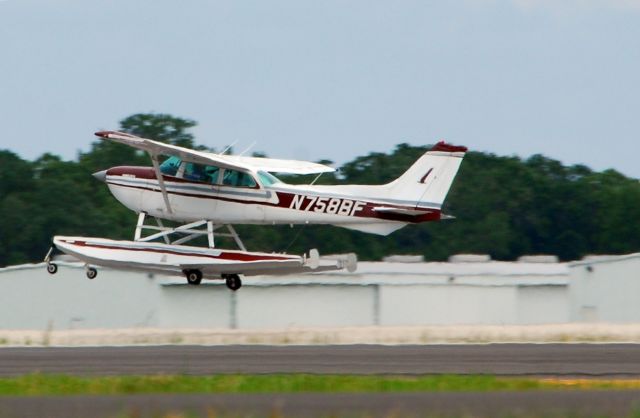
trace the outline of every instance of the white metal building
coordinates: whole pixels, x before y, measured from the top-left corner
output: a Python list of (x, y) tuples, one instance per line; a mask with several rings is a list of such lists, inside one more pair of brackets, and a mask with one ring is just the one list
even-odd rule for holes
[(252, 328), (320, 327), (382, 325), (565, 323), (574, 317), (570, 308), (569, 265), (542, 259), (525, 259), (521, 262), (496, 262), (483, 259), (459, 257), (456, 262), (440, 263), (360, 262), (356, 273), (339, 272), (277, 278), (267, 277), (246, 278), (239, 292), (230, 292), (222, 282), (208, 282), (198, 286), (189, 286), (182, 277), (170, 278), (102, 269), (96, 279), (88, 281), (81, 266), (63, 264), (56, 275), (49, 275), (42, 264), (18, 266), (0, 269), (0, 328), (11, 329), (126, 328), (134, 327), (199, 328), (205, 327)]
[(640, 322), (640, 253), (617, 256), (590, 256), (569, 265), (571, 275), (570, 298), (570, 321), (575, 322)]

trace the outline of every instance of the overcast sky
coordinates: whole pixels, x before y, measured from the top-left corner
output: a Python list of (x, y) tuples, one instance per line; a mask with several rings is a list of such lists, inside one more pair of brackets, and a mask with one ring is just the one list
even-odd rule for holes
[(342, 163), (373, 151), (388, 152), (401, 141), (421, 146), (442, 139), (478, 150), (525, 157), (539, 152), (568, 164), (583, 163), (599, 170), (612, 168), (640, 178), (640, 0), (463, 0), (455, 1), (295, 0), (287, 1), (49, 0), (0, 0), (0, 148), (7, 148), (30, 160), (50, 151), (71, 160), (91, 146), (94, 130), (118, 128), (118, 120), (137, 112), (162, 112), (197, 120), (197, 142), (219, 149), (233, 141), (238, 152), (256, 141), (255, 151), (266, 151), (270, 156), (316, 160), (326, 158)]

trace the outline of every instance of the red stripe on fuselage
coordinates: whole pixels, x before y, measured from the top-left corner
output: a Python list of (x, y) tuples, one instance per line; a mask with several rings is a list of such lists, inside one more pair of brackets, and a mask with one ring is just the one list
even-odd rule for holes
[[(440, 220), (440, 209), (428, 209), (424, 214), (414, 215), (408, 215), (397, 213), (376, 211), (372, 208), (382, 206), (392, 208), (416, 210), (415, 206), (407, 206), (363, 201), (359, 199), (340, 198), (333, 199), (345, 199), (365, 203), (361, 210), (350, 215), (337, 215), (347, 218), (351, 216), (409, 223), (419, 223)], [(292, 201), (297, 196), (304, 195), (304, 193), (292, 193), (277, 191), (278, 203), (273, 203), (265, 201), (237, 199), (213, 195), (205, 195), (194, 193), (172, 191), (168, 190), (168, 194), (205, 199), (219, 200), (233, 203), (246, 204), (252, 204), (296, 210), (291, 208)], [(121, 166), (107, 170), (107, 176), (119, 176), (125, 178), (132, 176), (140, 179), (157, 180), (154, 169), (149, 167)], [(169, 182), (198, 185), (207, 184), (181, 178), (163, 175), (164, 182)], [(117, 184), (107, 181), (107, 183), (117, 186), (151, 191), (160, 193), (159, 185), (155, 188), (148, 186), (140, 186)], [(311, 209), (308, 213), (315, 213)]]
[[(133, 176), (136, 178), (152, 180), (158, 180), (154, 169), (150, 167), (130, 166), (119, 166), (108, 169), (106, 173), (107, 176), (123, 176), (121, 177)], [(261, 189), (257, 184), (253, 187), (247, 186), (234, 186), (222, 184), (213, 184), (209, 182), (204, 182), (163, 174), (163, 179), (165, 182), (184, 183), (198, 185), (218, 186), (227, 187), (231, 187), (250, 190)]]

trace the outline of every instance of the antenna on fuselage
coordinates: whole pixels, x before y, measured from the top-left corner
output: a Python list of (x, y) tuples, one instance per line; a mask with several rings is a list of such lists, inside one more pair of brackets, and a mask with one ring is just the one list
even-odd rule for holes
[(226, 147), (221, 153), (222, 156), (224, 154), (233, 147), (237, 142), (237, 140), (235, 141), (231, 144)]
[(256, 141), (254, 141), (246, 148), (241, 153), (237, 154), (241, 156), (243, 155), (253, 148), (256, 144)]

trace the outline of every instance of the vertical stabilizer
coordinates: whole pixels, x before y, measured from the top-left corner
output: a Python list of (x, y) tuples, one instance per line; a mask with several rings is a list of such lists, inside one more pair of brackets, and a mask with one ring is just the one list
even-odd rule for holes
[(394, 200), (399, 200), (408, 202), (415, 202), (416, 207), (440, 208), (443, 203), (457, 173), (467, 148), (463, 146), (454, 146), (441, 141), (421, 157), (403, 174), (397, 179), (387, 185), (388, 197)]

